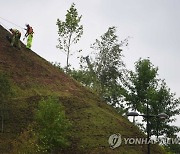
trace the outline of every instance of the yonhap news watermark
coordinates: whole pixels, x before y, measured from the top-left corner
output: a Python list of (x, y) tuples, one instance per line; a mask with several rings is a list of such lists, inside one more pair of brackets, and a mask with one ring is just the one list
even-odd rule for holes
[(121, 134), (111, 134), (113, 135), (109, 136), (108, 142), (110, 146), (110, 148), (114, 149), (121, 146), (122, 144), (131, 145), (136, 145), (140, 144), (138, 145), (149, 144), (167, 144), (165, 145), (170, 144), (180, 144), (180, 138), (163, 138), (149, 139), (145, 137), (146, 138), (136, 137), (122, 137)]

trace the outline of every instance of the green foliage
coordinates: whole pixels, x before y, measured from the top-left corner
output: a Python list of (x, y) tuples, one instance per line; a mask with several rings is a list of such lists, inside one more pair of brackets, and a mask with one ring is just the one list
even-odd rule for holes
[[(169, 153), (167, 154), (178, 154), (180, 151), (180, 144), (166, 144), (168, 145), (164, 145), (165, 150)], [(180, 140), (180, 138), (176, 138), (179, 140)]]
[(131, 71), (129, 71), (129, 75), (127, 79), (125, 84), (126, 88), (126, 93), (125, 98), (126, 96), (127, 105), (131, 107), (133, 110), (137, 110), (141, 112), (142, 112), (143, 108), (145, 108), (145, 103), (149, 96), (151, 95), (152, 91), (156, 86), (158, 79), (156, 79), (157, 75), (158, 68), (153, 65), (150, 61), (149, 59), (139, 59), (135, 64), (135, 72)]
[[(164, 81), (162, 81), (160, 86), (154, 92), (151, 98), (150, 105), (151, 107), (150, 114), (154, 114), (157, 115), (160, 113), (165, 113), (170, 117), (164, 121), (163, 121), (159, 119), (151, 119), (151, 123), (150, 128), (151, 126), (152, 130), (151, 134), (156, 135), (156, 134), (161, 135), (166, 134), (167, 137), (174, 137), (174, 133), (175, 134), (180, 131), (180, 128), (176, 127), (178, 126), (173, 126), (169, 124), (173, 122), (176, 120), (174, 116), (179, 115), (180, 110), (179, 106), (180, 102), (180, 99), (176, 99), (174, 93), (171, 93), (170, 89), (169, 89)], [(155, 127), (158, 126), (158, 128)]]
[(98, 78), (101, 83), (101, 85), (105, 86), (109, 83), (116, 83), (118, 78), (121, 77), (121, 73), (120, 69), (122, 69), (124, 65), (124, 64), (121, 58), (122, 58), (122, 52), (121, 45), (118, 41), (116, 33), (116, 28), (114, 27), (110, 27), (107, 32), (103, 35), (102, 35), (100, 40), (97, 40), (96, 38), (96, 42), (90, 47), (95, 50), (96, 56), (94, 62), (93, 61), (94, 66), (94, 70)]
[(177, 126), (173, 126), (169, 124), (174, 121), (176, 121), (175, 120), (174, 116), (179, 115), (180, 108), (179, 110), (179, 108), (180, 100), (175, 98), (175, 94), (170, 92), (170, 90), (167, 86), (164, 80), (161, 80), (157, 78), (158, 74), (157, 75), (158, 68), (153, 65), (150, 61), (149, 59), (141, 59), (136, 63), (135, 68), (135, 72), (131, 71), (129, 72), (129, 76), (127, 81), (126, 84), (126, 93), (125, 98), (126, 96), (127, 105), (134, 110), (146, 115), (147, 113), (147, 103), (149, 106), (149, 114), (152, 115), (157, 115), (161, 113), (166, 113), (169, 117), (168, 119), (164, 120), (162, 120), (158, 118), (150, 118), (149, 122), (150, 124), (151, 131), (151, 135), (156, 135), (157, 137), (160, 135), (165, 135), (168, 137), (173, 137), (176, 133), (180, 131), (180, 130)]
[(39, 103), (38, 109), (36, 113), (35, 117), (38, 127), (37, 131), (37, 135), (39, 140), (40, 145), (43, 151), (48, 150), (46, 151), (51, 151), (58, 147), (59, 147), (63, 148), (69, 145), (68, 138), (68, 133), (70, 126), (70, 122), (66, 119), (64, 111), (62, 106), (56, 98), (51, 97), (46, 100), (41, 100)]
[[(118, 104), (119, 106), (120, 104), (121, 93), (123, 92), (123, 89), (121, 85), (121, 81), (123, 80), (123, 73), (125, 69), (125, 66), (122, 60), (122, 51), (121, 47), (125, 44), (127, 45), (127, 39), (126, 39), (120, 43), (118, 42), (118, 38), (116, 34), (116, 28), (114, 27), (109, 27), (107, 32), (101, 36), (99, 40), (97, 38), (95, 42), (96, 43), (93, 43), (91, 47), (94, 51), (95, 55), (94, 54), (94, 59), (91, 58), (91, 62), (86, 56), (86, 61), (88, 65), (89, 69), (88, 71), (86, 67), (82, 68), (84, 73), (88, 79), (88, 85), (95, 89), (97, 93), (101, 95), (103, 99), (107, 101), (110, 104), (114, 106)], [(90, 77), (91, 79), (91, 85), (89, 82)]]
[(85, 86), (92, 87), (92, 79), (91, 72), (88, 70), (76, 70), (74, 69), (69, 71), (69, 75), (81, 83)]
[(81, 37), (83, 33), (83, 26), (79, 24), (81, 20), (82, 16), (78, 16), (78, 13), (76, 7), (75, 9), (75, 4), (73, 3), (70, 8), (67, 12), (65, 21), (60, 21), (62, 20), (57, 19), (58, 32), (59, 36), (59, 45), (56, 47), (58, 48), (66, 53), (67, 53), (67, 66), (66, 71), (68, 71), (69, 65), (70, 48), (72, 45), (77, 43)]
[(118, 99), (120, 91), (120, 87), (118, 82), (121, 77), (122, 77), (120, 69), (124, 66), (124, 62), (123, 64), (121, 57), (122, 57), (122, 49), (120, 48), (121, 46), (118, 42), (117, 37), (115, 33), (116, 32), (116, 28), (114, 27), (110, 27), (107, 32), (103, 35), (102, 35), (100, 40), (96, 40), (96, 41), (92, 46), (96, 53), (96, 55), (94, 63), (94, 71), (98, 79), (101, 86), (101, 94), (103, 95), (104, 99), (108, 101), (110, 104), (114, 105), (118, 103), (119, 102)]

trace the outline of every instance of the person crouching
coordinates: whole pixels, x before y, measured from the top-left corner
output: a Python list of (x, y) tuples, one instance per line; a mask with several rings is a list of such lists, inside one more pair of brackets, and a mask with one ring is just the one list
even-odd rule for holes
[(21, 37), (21, 32), (19, 30), (15, 29), (11, 29), (13, 28), (9, 29), (12, 34), (11, 45), (11, 46), (18, 47), (18, 49), (21, 49), (20, 39)]

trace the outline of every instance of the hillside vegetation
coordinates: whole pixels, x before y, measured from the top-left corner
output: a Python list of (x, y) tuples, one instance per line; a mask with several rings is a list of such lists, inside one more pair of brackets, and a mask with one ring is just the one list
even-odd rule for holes
[[(80, 84), (44, 59), (32, 51), (26, 49), (23, 44), (21, 50), (11, 47), (6, 37), (6, 36), (11, 34), (0, 25), (0, 72), (6, 73), (10, 80), (11, 85), (13, 89), (13, 95), (11, 100), (6, 104), (7, 114), (5, 121), (4, 132), (0, 134), (0, 153), (11, 153), (12, 147), (12, 143), (17, 140), (20, 134), (25, 131), (29, 124), (31, 124), (34, 120), (34, 113), (40, 100), (48, 96), (56, 96), (63, 105), (65, 110), (65, 114), (72, 124), (72, 128), (70, 132), (70, 139), (71, 145), (68, 149), (60, 150), (56, 153), (90, 153), (94, 154), (101, 153), (107, 153), (111, 154), (115, 153), (122, 154), (145, 154), (147, 151), (147, 145), (122, 145), (114, 150), (109, 147), (108, 140), (109, 136), (116, 133), (120, 133), (122, 137), (144, 137), (144, 134), (135, 126), (126, 119), (117, 113), (115, 109), (105, 103), (94, 93)], [(152, 153), (157, 154), (162, 154), (164, 153), (160, 146), (152, 145), (151, 148)]]

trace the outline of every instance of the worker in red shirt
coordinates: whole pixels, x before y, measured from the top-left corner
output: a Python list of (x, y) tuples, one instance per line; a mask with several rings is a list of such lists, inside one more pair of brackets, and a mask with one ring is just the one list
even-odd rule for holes
[(33, 33), (33, 28), (28, 24), (26, 24), (26, 30), (25, 28), (26, 32), (25, 37), (27, 37), (27, 41), (26, 48), (31, 49), (33, 36), (34, 31)]

